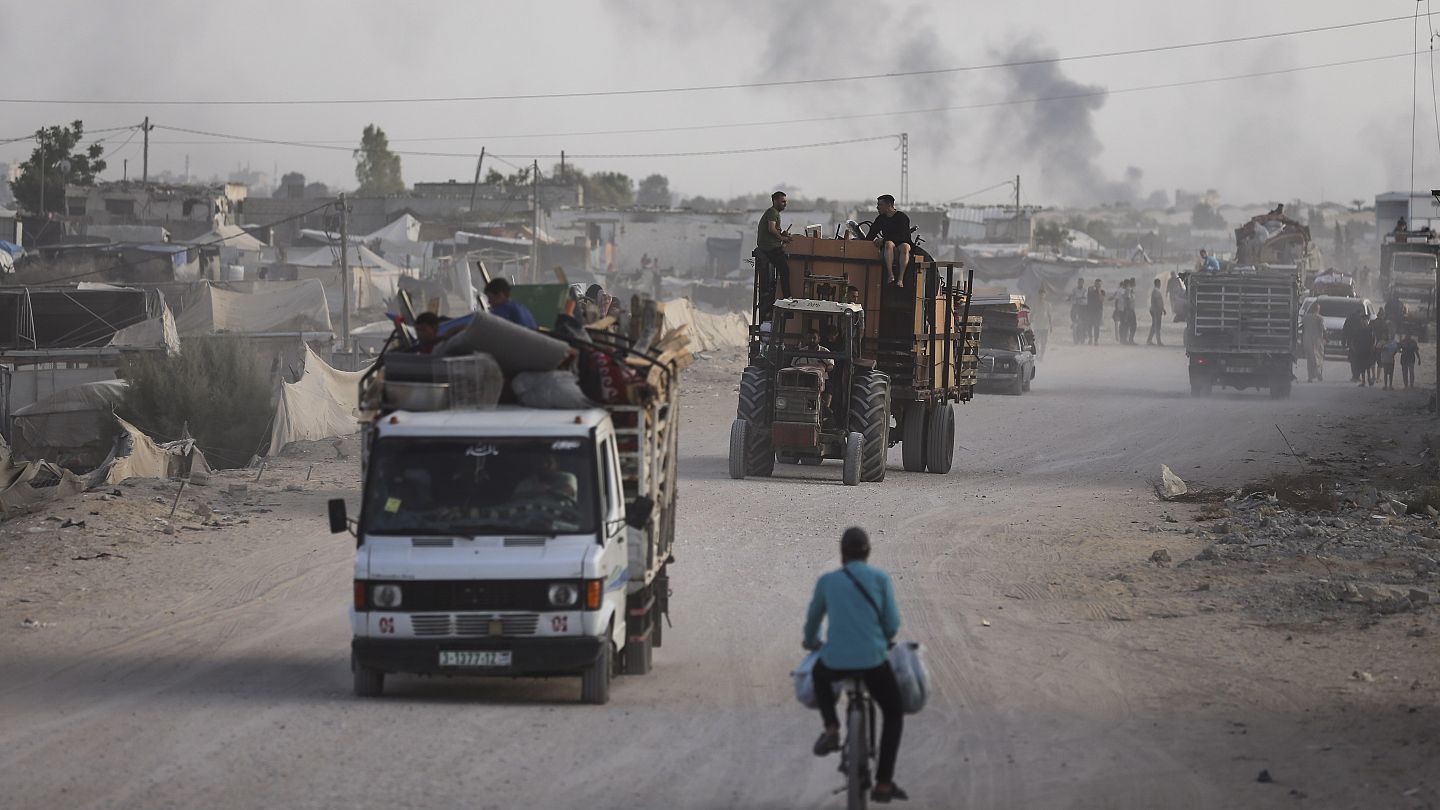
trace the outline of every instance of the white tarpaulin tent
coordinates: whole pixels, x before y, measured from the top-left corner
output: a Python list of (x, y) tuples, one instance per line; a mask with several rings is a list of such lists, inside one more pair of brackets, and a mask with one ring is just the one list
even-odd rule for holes
[(205, 234), (184, 242), (191, 245), (207, 245), (212, 244), (237, 250), (254, 252), (258, 253), (267, 247), (264, 243), (237, 225), (229, 224), (220, 224)]
[(697, 310), (689, 298), (677, 298), (663, 302), (665, 330), (668, 331), (684, 325), (694, 351), (710, 351), (721, 348), (746, 346), (748, 339), (748, 320), (740, 313), (714, 314)]
[(269, 454), (279, 453), (287, 444), (297, 441), (311, 441), (350, 435), (359, 430), (358, 389), (359, 381), (365, 370), (350, 372), (338, 370), (330, 366), (307, 346), (303, 373), (295, 383), (283, 382), (273, 422)]
[(137, 428), (118, 417), (114, 417), (122, 432), (110, 457), (89, 475), (89, 486), (94, 487), (103, 484), (116, 484), (129, 478), (147, 478), (168, 479), (187, 478), (202, 481), (207, 479), (212, 469), (193, 439), (183, 439), (162, 444), (157, 444)]
[(238, 334), (267, 334), (290, 332), (331, 332), (332, 328), (323, 286), (319, 281), (311, 279), (293, 282), (270, 282), (255, 285), (252, 293), (236, 292), (219, 288), (207, 282), (199, 282), (185, 295), (185, 306), (176, 320), (179, 334), (188, 337), (225, 333)]
[[(355, 296), (352, 302), (356, 309), (385, 307), (388, 301), (395, 296), (403, 270), (361, 244), (348, 252), (347, 260), (351, 270)], [(297, 268), (301, 279), (320, 279), (336, 285), (340, 279), (339, 247), (324, 246), (308, 251), (290, 253), (286, 263)]]

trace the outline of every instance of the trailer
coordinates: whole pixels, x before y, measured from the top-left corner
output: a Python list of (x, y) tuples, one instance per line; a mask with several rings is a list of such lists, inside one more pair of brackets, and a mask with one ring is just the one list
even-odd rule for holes
[(1214, 387), (1268, 389), (1272, 398), (1289, 397), (1297, 354), (1300, 277), (1295, 267), (1261, 267), (1238, 267), (1221, 273), (1192, 273), (1187, 280), (1188, 298), (1191, 315), (1184, 334), (1192, 396), (1207, 396)]

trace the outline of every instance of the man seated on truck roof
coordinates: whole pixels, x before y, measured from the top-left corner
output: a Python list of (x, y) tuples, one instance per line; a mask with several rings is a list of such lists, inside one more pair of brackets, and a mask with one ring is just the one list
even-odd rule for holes
[(1217, 273), (1221, 271), (1221, 266), (1219, 260), (1214, 256), (1209, 254), (1207, 250), (1202, 248), (1199, 252), (1200, 258), (1198, 270), (1201, 272), (1213, 273)]
[(910, 222), (907, 215), (897, 210), (893, 195), (885, 194), (877, 198), (877, 216), (865, 238), (877, 241), (881, 249), (885, 268), (891, 282), (902, 288), (913, 245)]
[(522, 304), (511, 299), (512, 288), (510, 282), (501, 276), (492, 279), (485, 285), (484, 292), (490, 307), (490, 314), (500, 317), (527, 328), (537, 329), (538, 325), (530, 311)]

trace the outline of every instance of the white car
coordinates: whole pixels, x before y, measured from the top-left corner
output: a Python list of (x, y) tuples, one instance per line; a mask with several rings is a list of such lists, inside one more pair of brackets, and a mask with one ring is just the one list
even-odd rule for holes
[(1345, 359), (1347, 352), (1343, 335), (1344, 322), (1354, 312), (1363, 310), (1368, 320), (1373, 320), (1376, 314), (1375, 307), (1369, 299), (1335, 296), (1317, 296), (1304, 298), (1300, 308), (1300, 327), (1303, 336), (1304, 320), (1312, 308), (1318, 307), (1324, 324), (1324, 333), (1325, 357)]

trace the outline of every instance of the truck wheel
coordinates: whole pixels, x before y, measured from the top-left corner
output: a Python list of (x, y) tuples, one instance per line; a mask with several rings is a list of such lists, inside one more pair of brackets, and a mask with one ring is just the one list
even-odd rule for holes
[(1023, 392), (1027, 392), (1031, 390), (1031, 384), (1035, 374), (1033, 366), (1028, 373), (1021, 372), (1023, 376), (1022, 389)]
[(764, 369), (749, 365), (742, 374), (737, 417), (749, 423), (745, 443), (745, 476), (769, 477), (773, 472), (775, 459), (770, 430), (772, 419), (772, 394), (770, 381)]
[(584, 704), (603, 705), (609, 702), (610, 687), (614, 654), (607, 635), (601, 652), (595, 661), (582, 673), (581, 700)]
[(1190, 376), (1191, 390), (1192, 396), (1198, 397), (1209, 396), (1212, 390), (1213, 380), (1210, 376), (1192, 372)]
[(1273, 399), (1284, 399), (1289, 397), (1291, 393), (1292, 381), (1286, 377), (1276, 377), (1272, 382), (1270, 389), (1270, 397)]
[(729, 474), (732, 479), (744, 479), (746, 469), (746, 453), (748, 426), (746, 420), (737, 418), (732, 423), (728, 454), (728, 462)]
[(926, 465), (926, 430), (928, 422), (928, 412), (923, 402), (915, 401), (906, 404), (902, 423), (902, 460), (904, 469), (908, 472), (924, 472)]
[(643, 641), (629, 640), (621, 655), (623, 660), (623, 674), (628, 675), (645, 675), (651, 670), (653, 657), (653, 636), (647, 634)]
[(886, 473), (890, 414), (889, 381), (887, 374), (872, 371), (855, 375), (851, 395), (849, 421), (851, 431), (860, 433), (863, 437), (861, 480), (869, 482), (883, 481)]
[(927, 437), (926, 464), (930, 473), (947, 474), (951, 469), (953, 461), (955, 420), (953, 408), (947, 403), (940, 403), (930, 413)]
[(361, 666), (352, 655), (353, 692), (358, 697), (380, 697), (383, 693), (385, 672)]
[(1017, 376), (1011, 385), (1007, 389), (1007, 394), (1014, 396), (1020, 396), (1025, 389), (1023, 380), (1017, 372)]
[(848, 434), (844, 450), (842, 473), (842, 480), (845, 486), (855, 486), (860, 482), (864, 445), (864, 436), (856, 431)]

